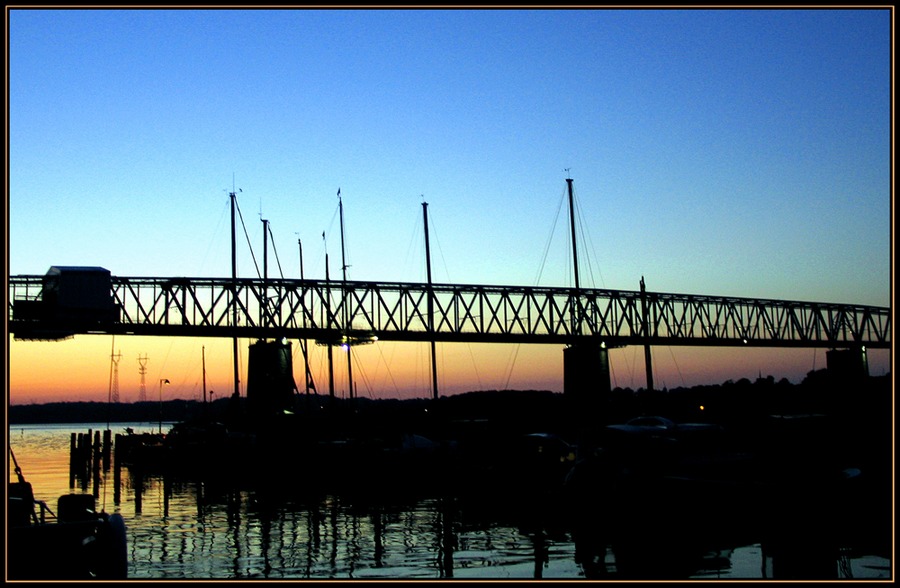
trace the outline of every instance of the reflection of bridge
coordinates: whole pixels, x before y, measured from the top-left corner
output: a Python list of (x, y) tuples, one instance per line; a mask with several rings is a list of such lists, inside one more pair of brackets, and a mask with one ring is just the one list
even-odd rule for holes
[(110, 319), (82, 321), (77, 314), (25, 313), (15, 311), (16, 304), (41, 304), (46, 276), (11, 276), (9, 280), (9, 331), (22, 339), (42, 339), (89, 333), (168, 336), (312, 339), (333, 342), (371, 339), (409, 341), (598, 344), (608, 347), (634, 344), (655, 345), (861, 348), (890, 348), (891, 309), (870, 306), (598, 289), (401, 283), (341, 282), (318, 280), (109, 277), (109, 292), (118, 312)]

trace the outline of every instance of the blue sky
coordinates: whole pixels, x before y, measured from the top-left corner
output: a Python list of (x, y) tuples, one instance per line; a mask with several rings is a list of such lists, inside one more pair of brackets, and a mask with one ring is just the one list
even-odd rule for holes
[[(459, 283), (572, 286), (564, 194), (567, 171), (574, 179), (579, 212), (583, 286), (637, 290), (642, 275), (653, 291), (852, 303), (889, 306), (892, 285), (891, 18), (890, 10), (27, 10), (9, 9), (9, 274), (42, 274), (52, 265), (100, 265), (121, 276), (229, 276), (228, 190), (240, 187), (239, 204), (258, 258), (262, 257), (262, 218), (269, 220), (284, 276), (299, 276), (297, 240), (302, 239), (306, 277), (323, 278), (326, 239), (333, 277), (341, 271), (337, 189), (343, 196), (349, 280), (425, 281), (421, 201), (429, 202), (435, 281)], [(239, 275), (255, 276), (246, 241), (241, 237)]]

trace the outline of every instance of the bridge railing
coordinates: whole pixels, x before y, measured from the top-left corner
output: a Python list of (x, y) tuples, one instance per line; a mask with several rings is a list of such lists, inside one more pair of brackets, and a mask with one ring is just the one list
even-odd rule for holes
[[(99, 327), (110, 332), (153, 335), (226, 336), (311, 338), (331, 342), (345, 337), (368, 339), (554, 343), (589, 339), (612, 346), (635, 344), (674, 345), (840, 347), (851, 346), (890, 347), (891, 318), (889, 308), (868, 306), (598, 289), (464, 285), (315, 280), (111, 277), (111, 297), (120, 309), (120, 322)], [(42, 276), (14, 276), (10, 278), (10, 331), (28, 327), (16, 318), (13, 309), (15, 300), (40, 300)]]

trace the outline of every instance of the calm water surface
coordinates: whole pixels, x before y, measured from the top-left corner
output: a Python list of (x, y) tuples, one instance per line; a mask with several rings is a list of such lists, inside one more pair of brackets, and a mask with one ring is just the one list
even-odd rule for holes
[[(253, 483), (260, 478), (250, 463), (233, 484), (167, 479), (149, 475), (139, 481), (126, 469), (122, 470), (117, 492), (113, 470), (101, 473), (100, 483), (76, 481), (70, 489), (69, 448), (71, 432), (104, 431), (106, 424), (10, 426), (9, 442), (25, 478), (34, 486), (35, 497), (54, 509), (59, 496), (70, 492), (94, 494), (99, 509), (123, 515), (127, 525), (130, 559), (130, 579), (443, 579), (585, 579), (572, 533), (543, 508), (510, 509), (507, 497), (485, 494), (478, 499), (378, 491), (379, 480), (352, 493), (324, 494), (308, 491), (301, 472), (288, 465), (278, 480), (263, 487)], [(772, 562), (759, 544), (731, 545), (701, 555), (690, 579), (772, 579)], [(891, 579), (891, 560), (874, 555), (856, 552), (838, 560), (838, 578)], [(137, 432), (155, 432), (154, 423), (112, 424), (113, 436), (129, 426)], [(616, 566), (614, 552), (609, 547), (602, 566), (614, 577)]]

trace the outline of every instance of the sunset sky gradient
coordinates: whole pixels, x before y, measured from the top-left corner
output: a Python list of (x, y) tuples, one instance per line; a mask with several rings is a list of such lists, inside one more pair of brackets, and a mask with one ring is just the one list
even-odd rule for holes
[[(54, 265), (99, 265), (122, 277), (226, 277), (230, 275), (229, 191), (240, 188), (238, 201), (257, 260), (262, 258), (262, 217), (270, 222), (278, 266), (271, 250), (269, 274), (299, 277), (299, 238), (306, 278), (324, 278), (327, 252), (332, 278), (341, 276), (337, 190), (343, 198), (349, 280), (425, 282), (421, 202), (428, 201), (434, 281), (467, 284), (572, 286), (572, 264), (564, 198), (566, 176), (574, 178), (578, 209), (582, 286), (637, 290), (642, 275), (650, 291), (891, 306), (892, 296), (892, 12), (888, 9), (684, 10), (158, 10), (8, 9), (8, 275), (41, 275)], [(170, 379), (164, 398), (200, 398), (202, 348), (206, 348), (208, 388), (224, 395), (231, 387), (231, 340), (88, 336), (52, 343), (16, 341), (9, 335), (9, 403), (108, 399), (111, 351), (119, 352), (120, 400), (136, 401), (139, 387), (138, 356), (148, 355), (146, 393), (155, 400), (160, 378)], [(552, 345), (441, 344), (438, 361), (442, 393), (479, 389), (562, 389), (562, 348)], [(798, 383), (808, 371), (825, 367), (825, 351), (656, 347), (655, 384), (671, 387), (771, 375)], [(360, 397), (425, 397), (431, 394), (427, 344), (379, 343), (355, 350), (354, 378)], [(612, 350), (613, 386), (644, 387), (643, 349)], [(257, 275), (241, 228), (238, 255), (238, 276)], [(313, 346), (312, 368), (321, 392), (327, 393), (323, 348)], [(891, 371), (890, 352), (870, 350), (870, 374)], [(345, 367), (341, 356), (336, 363), (339, 394), (346, 394)], [(302, 369), (295, 341), (295, 378), (302, 387)], [(245, 380), (247, 343), (241, 342)]]

